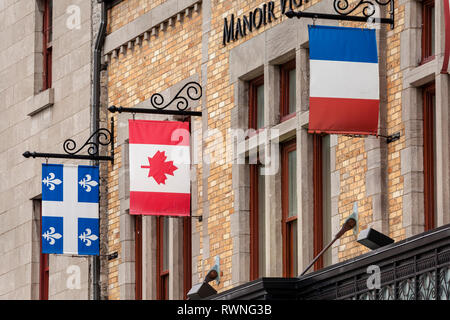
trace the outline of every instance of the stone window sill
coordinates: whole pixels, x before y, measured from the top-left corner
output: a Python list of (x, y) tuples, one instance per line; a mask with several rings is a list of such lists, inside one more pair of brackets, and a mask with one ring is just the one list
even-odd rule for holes
[(54, 104), (54, 88), (50, 88), (35, 95), (34, 95), (29, 104), (28, 109), (28, 116), (33, 116), (45, 109), (46, 109)]
[(404, 87), (406, 88), (410, 86), (419, 87), (424, 85), (428, 83), (433, 80), (438, 69), (437, 58), (424, 64), (418, 66), (410, 70), (405, 71), (404, 80)]

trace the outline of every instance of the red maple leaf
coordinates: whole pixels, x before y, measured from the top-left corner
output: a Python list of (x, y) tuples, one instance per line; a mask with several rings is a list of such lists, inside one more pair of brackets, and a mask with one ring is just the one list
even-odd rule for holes
[(155, 181), (159, 184), (165, 184), (165, 180), (167, 179), (166, 174), (174, 176), (173, 172), (179, 168), (173, 165), (173, 161), (165, 161), (167, 158), (164, 150), (163, 152), (157, 151), (153, 157), (148, 157), (149, 166), (141, 166), (141, 168), (148, 168), (149, 170), (148, 177), (153, 177)]

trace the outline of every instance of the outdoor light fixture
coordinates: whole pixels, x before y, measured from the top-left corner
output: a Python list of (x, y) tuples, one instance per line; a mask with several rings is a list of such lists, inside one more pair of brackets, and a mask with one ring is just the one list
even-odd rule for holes
[(353, 213), (347, 218), (342, 226), (340, 231), (339, 231), (331, 242), (319, 253), (307, 267), (300, 275), (300, 277), (304, 275), (311, 267), (323, 254), (330, 246), (344, 234), (348, 231), (356, 227), (357, 227), (358, 215), (357, 206), (356, 201), (353, 209)]
[(209, 283), (210, 281), (215, 280), (218, 276), (219, 275), (216, 269), (212, 268), (207, 274), (203, 282), (195, 285), (191, 288), (187, 294), (188, 298), (188, 300), (199, 300), (206, 297), (216, 294), (217, 292)]
[(392, 243), (395, 241), (393, 239), (381, 233), (376, 230), (371, 228), (367, 228), (359, 233), (358, 237), (357, 242), (373, 250), (374, 250)]

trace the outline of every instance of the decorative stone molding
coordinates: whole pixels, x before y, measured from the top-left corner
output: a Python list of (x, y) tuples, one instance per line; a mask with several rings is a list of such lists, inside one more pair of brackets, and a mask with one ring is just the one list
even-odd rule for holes
[(129, 43), (137, 43), (141, 41), (137, 39), (143, 36), (143, 39), (149, 41), (150, 39), (149, 34), (150, 30), (152, 36), (157, 36), (158, 30), (162, 32), (168, 29), (169, 26), (174, 27), (177, 22), (182, 22), (182, 16), (188, 17), (192, 15), (192, 11), (199, 12), (202, 2), (198, 0), (168, 0), (159, 6), (158, 6), (131, 22), (108, 35), (105, 40), (104, 51), (105, 55), (117, 58), (115, 51), (120, 49), (121, 53), (125, 53), (123, 47), (129, 45)]

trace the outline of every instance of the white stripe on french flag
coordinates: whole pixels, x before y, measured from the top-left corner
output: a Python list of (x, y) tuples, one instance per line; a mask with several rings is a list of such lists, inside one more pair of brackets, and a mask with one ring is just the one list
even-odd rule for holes
[(377, 134), (379, 105), (379, 70), (375, 30), (325, 26), (309, 26), (310, 62), (310, 111), (309, 132), (318, 132), (353, 134)]
[(185, 216), (190, 215), (190, 154), (189, 131), (189, 122), (163, 121), (129, 120), (129, 149), (130, 171), (130, 214)]

